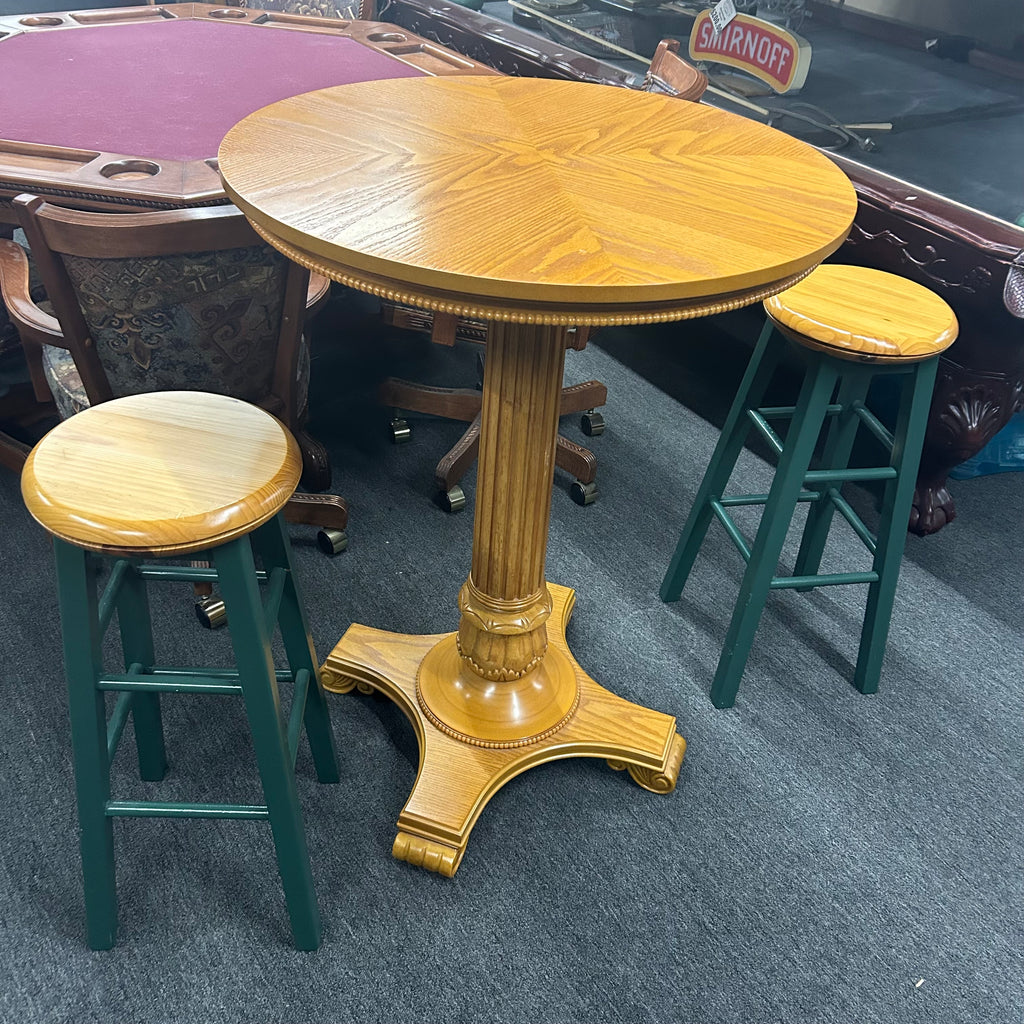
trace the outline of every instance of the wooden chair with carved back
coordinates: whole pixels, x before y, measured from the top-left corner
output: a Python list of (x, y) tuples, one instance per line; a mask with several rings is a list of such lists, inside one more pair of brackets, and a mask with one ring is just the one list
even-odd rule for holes
[[(22, 195), (13, 201), (54, 315), (39, 307), (28, 292), (28, 255), (16, 242), (0, 239), (0, 291), (21, 337), (38, 399), (53, 397), (62, 418), (115, 397), (164, 390), (208, 391), (248, 401), (276, 415), (297, 437), (303, 454), (303, 484), (318, 491), (329, 485), (330, 468), (324, 447), (304, 432), (310, 352), (302, 331), (306, 318), (326, 301), (329, 283), (287, 260), (258, 237), (235, 206), (126, 214), (84, 212), (55, 207), (34, 196)], [(348, 508), (342, 498), (330, 494), (296, 494), (285, 509), (288, 521), (320, 526), (319, 545), (331, 555), (345, 549)]]
[[(449, 512), (464, 508), (467, 499), (458, 482), (476, 459), (479, 440), (481, 396), (480, 389), (436, 387), (397, 378), (387, 378), (380, 390), (380, 400), (396, 410), (391, 423), (392, 439), (397, 443), (408, 440), (412, 432), (402, 412), (411, 411), (469, 422), (467, 430), (436, 466), (435, 479), (440, 502)], [(384, 320), (396, 326), (429, 333), (433, 343), (450, 346), (461, 340), (486, 345), (487, 323), (443, 313), (433, 313), (401, 304), (384, 302)], [(667, 93), (689, 101), (699, 101), (707, 86), (707, 76), (678, 56), (680, 42), (672, 38), (660, 41), (642, 86), (644, 91)], [(559, 434), (556, 450), (556, 465), (575, 477), (569, 494), (581, 505), (589, 504), (597, 497), (595, 454)], [(560, 415), (582, 412), (581, 427), (586, 436), (597, 436), (604, 431), (604, 419), (596, 409), (607, 401), (606, 385), (592, 380), (564, 387), (561, 398)], [(582, 351), (589, 337), (589, 328), (581, 327), (569, 332), (567, 347)]]

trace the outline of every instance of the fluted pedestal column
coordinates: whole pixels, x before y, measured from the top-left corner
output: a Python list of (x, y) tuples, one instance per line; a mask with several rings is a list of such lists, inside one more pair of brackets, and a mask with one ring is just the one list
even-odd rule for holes
[(564, 327), (493, 323), (488, 336), (471, 572), (458, 597), (460, 620), (457, 632), (439, 636), (409, 636), (353, 625), (323, 665), (324, 686), (335, 691), (379, 689), (400, 704), (415, 727), (420, 748), (420, 769), (412, 793), (399, 818), (394, 856), (447, 875), (453, 875), (462, 858), (472, 826), (488, 799), (509, 779), (539, 763), (572, 756), (601, 756), (655, 793), (671, 792), (686, 748), (672, 717), (617, 698), (585, 674), (569, 651), (564, 632), (575, 600), (571, 590), (546, 583), (544, 572), (565, 346)]

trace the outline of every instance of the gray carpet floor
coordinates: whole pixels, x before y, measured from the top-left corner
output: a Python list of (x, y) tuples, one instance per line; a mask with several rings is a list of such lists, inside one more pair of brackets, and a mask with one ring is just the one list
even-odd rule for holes
[[(1010, 473), (956, 484), (960, 518), (934, 538), (909, 537), (880, 694), (863, 697), (850, 686), (864, 592), (853, 588), (772, 595), (734, 710), (715, 710), (706, 695), (740, 577), (740, 560), (721, 531), (713, 529), (680, 603), (663, 605), (657, 587), (718, 432), (715, 424), (671, 397), (687, 374), (685, 352), (704, 354), (722, 339), (695, 325), (679, 325), (617, 350), (662, 350), (665, 379), (652, 384), (599, 344), (568, 356), (568, 376), (608, 383), (607, 431), (590, 443), (600, 459), (598, 502), (576, 507), (559, 472), (554, 493), (547, 578), (576, 588), (578, 600), (568, 639), (578, 659), (594, 677), (623, 696), (676, 715), (689, 745), (676, 792), (651, 795), (598, 760), (578, 759), (534, 769), (502, 788), (480, 817), (458, 875), (450, 881), (391, 859), (394, 823), (416, 775), (416, 749), (411, 727), (387, 700), (353, 695), (331, 698), (343, 782), (319, 787), (303, 749), (297, 771), (326, 935), (316, 954), (292, 950), (268, 827), (253, 822), (123, 821), (116, 825), (121, 931), (114, 951), (93, 953), (85, 945), (66, 701), (49, 542), (24, 511), (14, 477), (0, 476), (0, 568), (5, 582), (0, 651), (5, 713), (0, 717), (0, 1020), (11, 1021), (693, 1022), (697, 1024), (772, 1022), (1016, 1022), (1024, 1019), (1024, 633), (1020, 534), (1024, 476)], [(351, 502), (350, 548), (332, 560), (320, 554), (307, 527), (292, 532), (318, 651), (323, 657), (352, 620), (409, 633), (455, 628), (454, 594), (468, 571), (473, 477), (466, 479), (471, 509), (449, 516), (433, 504), (432, 465), (461, 431), (455, 424), (416, 418), (412, 443), (395, 448), (386, 439), (387, 414), (371, 405), (372, 381), (402, 355), (409, 375), (450, 375), (445, 350), (352, 329), (319, 345), (313, 425), (333, 450), (336, 490)], [(232, 698), (182, 697), (164, 701), (171, 772), (159, 786), (136, 781), (129, 734), (115, 765), (116, 796), (258, 800), (259, 788), (241, 706)], [(228, 660), (228, 638), (197, 627), (186, 587), (156, 591), (160, 659)], [(840, 531), (829, 545), (829, 565), (858, 566), (865, 558), (853, 536)], [(769, 477), (766, 463), (747, 453), (736, 474), (752, 490)], [(564, 431), (584, 442), (574, 421)]]

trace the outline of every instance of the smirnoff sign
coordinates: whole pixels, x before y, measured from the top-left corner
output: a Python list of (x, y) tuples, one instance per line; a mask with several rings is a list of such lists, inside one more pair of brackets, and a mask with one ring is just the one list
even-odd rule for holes
[(711, 21), (709, 11), (704, 9), (694, 22), (689, 41), (689, 54), (692, 59), (723, 63), (740, 69), (758, 78), (779, 93), (799, 89), (805, 81), (811, 58), (811, 48), (808, 42), (776, 25), (747, 15), (737, 14), (717, 35)]

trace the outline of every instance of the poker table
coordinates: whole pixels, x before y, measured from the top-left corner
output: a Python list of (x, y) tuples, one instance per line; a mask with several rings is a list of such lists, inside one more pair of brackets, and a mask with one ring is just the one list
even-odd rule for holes
[(497, 74), (491, 68), (399, 27), (382, 22), (322, 18), (255, 9), (185, 3), (0, 17), (0, 68), (4, 69), (0, 98), (0, 226), (16, 223), (9, 200), (26, 190), (61, 203), (87, 209), (164, 208), (225, 203), (215, 154), (227, 129), (248, 114), (282, 98), (334, 85), (401, 77), (465, 74)]

